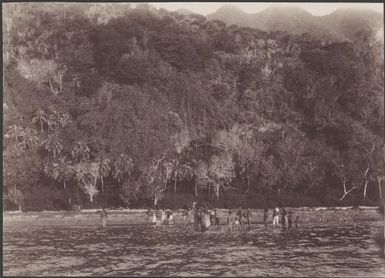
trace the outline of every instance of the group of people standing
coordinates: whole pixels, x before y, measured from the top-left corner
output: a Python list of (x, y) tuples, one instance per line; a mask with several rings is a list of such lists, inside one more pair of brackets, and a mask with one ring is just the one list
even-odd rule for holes
[(252, 215), (250, 210), (248, 208), (243, 210), (241, 206), (239, 209), (235, 211), (233, 210), (229, 210), (228, 214), (227, 223), (228, 224), (231, 231), (236, 230), (243, 230), (244, 226), (247, 225), (249, 230), (251, 227), (250, 223), (250, 219)]
[(147, 225), (149, 225), (152, 223), (155, 227), (159, 227), (163, 225), (164, 224), (168, 225), (171, 224), (175, 224), (174, 215), (173, 216), (173, 211), (169, 209), (162, 209), (154, 210), (150, 209), (146, 211), (147, 221)]
[[(196, 231), (201, 231), (203, 232), (209, 229), (210, 226), (219, 225), (219, 218), (217, 214), (217, 210), (215, 209), (208, 209), (207, 206), (199, 206), (197, 202), (194, 202), (193, 205), (192, 209), (193, 219), (194, 226)], [(189, 211), (187, 208), (184, 213), (188, 215)]]
[[(193, 202), (192, 209), (184, 208), (182, 214), (184, 225), (191, 223), (193, 223), (195, 230), (204, 232), (211, 226), (219, 225), (220, 221), (216, 209), (208, 209), (207, 206), (198, 206), (197, 202)], [(251, 227), (251, 221), (250, 221), (252, 214), (250, 210), (241, 207), (237, 210), (229, 210), (227, 220), (227, 224), (229, 227), (230, 231), (236, 230), (241, 232), (246, 226), (249, 230)], [(293, 222), (293, 216), (291, 211), (286, 211), (284, 207), (280, 209), (277, 207), (273, 210), (272, 217), (272, 223), (274, 228), (278, 228), (281, 222), (282, 229), (283, 231), (295, 229), (299, 229), (299, 218), (298, 214)], [(147, 220), (146, 221), (148, 226), (151, 224), (156, 227), (160, 227), (164, 224), (168, 225), (171, 224), (175, 224), (174, 215), (173, 211), (169, 209), (160, 209), (154, 210), (150, 209), (146, 211)], [(266, 229), (268, 229), (269, 209), (265, 207), (263, 217), (263, 221)], [(107, 210), (103, 209), (101, 212), (101, 223), (104, 228), (107, 223)]]
[[(281, 218), (281, 222), (282, 230), (291, 230), (293, 225), (293, 216), (291, 211), (287, 212), (286, 212), (285, 208), (278, 209), (280, 208), (276, 207), (273, 211), (272, 217), (273, 227), (275, 228), (279, 227), (280, 218)], [(264, 210), (264, 221), (265, 227), (267, 230), (268, 226), (268, 210), (266, 207)], [(299, 217), (297, 214), (294, 221), (295, 229), (299, 229)]]

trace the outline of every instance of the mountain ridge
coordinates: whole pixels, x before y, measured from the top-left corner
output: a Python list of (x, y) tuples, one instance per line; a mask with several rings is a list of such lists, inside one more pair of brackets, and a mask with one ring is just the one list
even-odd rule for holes
[(279, 6), (271, 6), (260, 12), (256, 13), (248, 13), (234, 5), (226, 5), (221, 7), (216, 11), (206, 16), (207, 20), (220, 20), (229, 25), (235, 24), (242, 27), (248, 27), (260, 29), (264, 31), (285, 31), (291, 34), (300, 35), (304, 33), (308, 33), (314, 37), (336, 41), (355, 41), (355, 33), (364, 28), (370, 28), (373, 32), (377, 32), (382, 26), (383, 18), (382, 14), (368, 9), (346, 8), (340, 8), (327, 15), (317, 17), (304, 9), (297, 6), (293, 7)]

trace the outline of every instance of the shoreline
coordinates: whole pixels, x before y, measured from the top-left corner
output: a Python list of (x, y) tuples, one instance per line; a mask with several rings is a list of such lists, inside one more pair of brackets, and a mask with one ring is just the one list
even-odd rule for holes
[[(353, 207), (355, 206), (337, 207), (285, 207), (286, 210), (298, 210), (315, 211), (334, 210), (338, 211), (339, 210), (377, 210), (380, 208), (377, 206), (361, 206)], [(3, 215), (25, 214), (38, 213), (63, 213), (74, 212), (85, 213), (96, 212), (102, 210), (102, 208), (98, 208), (96, 209), (82, 209), (78, 211), (72, 210), (60, 210), (54, 211), (50, 210), (34, 211), (21, 211), (17, 210), (9, 211), (3, 211)], [(125, 208), (127, 209), (106, 209), (110, 212), (144, 212), (149, 209), (131, 209)], [(231, 209), (223, 208), (212, 208), (219, 211), (226, 211)], [(253, 211), (258, 210), (263, 210), (263, 208), (249, 208)], [(182, 211), (182, 209), (176, 209), (175, 211)], [(230, 210), (237, 210), (237, 208), (233, 208), (235, 209)], [(270, 211), (274, 208), (269, 208)]]
[[(354, 223), (355, 221), (359, 223), (368, 222), (376, 222), (383, 221), (383, 217), (378, 211), (379, 207), (359, 207), (355, 208), (351, 207), (302, 207), (298, 208), (286, 208), (286, 211), (292, 211), (293, 217), (298, 216), (301, 224), (328, 223)], [(8, 225), (19, 224), (52, 226), (85, 224), (88, 225), (100, 225), (100, 213), (101, 209), (87, 209), (89, 210), (71, 211), (53, 211), (31, 212), (3, 212), (3, 218), (4, 228)], [(119, 209), (117, 210), (108, 210), (108, 223), (112, 225), (145, 224), (147, 220), (146, 209)], [(251, 215), (251, 223), (257, 224), (263, 222), (263, 209), (250, 209)], [(229, 209), (217, 209), (217, 214), (220, 219), (221, 224), (226, 223)], [(181, 224), (184, 222), (181, 209), (179, 210), (174, 210), (174, 219), (177, 224)], [(270, 222), (273, 210), (269, 209), (268, 221)]]

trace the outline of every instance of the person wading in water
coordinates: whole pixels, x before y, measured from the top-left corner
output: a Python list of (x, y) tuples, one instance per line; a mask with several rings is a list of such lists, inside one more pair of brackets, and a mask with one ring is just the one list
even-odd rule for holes
[(264, 220), (265, 229), (268, 229), (267, 218), (268, 220), (268, 208), (265, 208), (264, 211), (263, 222)]
[(274, 228), (278, 227), (279, 223), (279, 211), (278, 207), (276, 207), (273, 212), (273, 224)]
[(289, 211), (287, 220), (288, 230), (291, 230), (292, 226), (292, 213), (293, 212)]
[(229, 227), (229, 228), (232, 233), (233, 230), (233, 226), (236, 220), (236, 218), (235, 213), (231, 210), (229, 210), (228, 221), (227, 219)]
[(282, 209), (281, 218), (282, 230), (285, 231), (286, 229), (286, 216), (287, 214), (285, 209), (284, 208)]
[(237, 219), (235, 220), (238, 220), (238, 224), (236, 225), (240, 225), (240, 229), (243, 230), (243, 216), (242, 207), (239, 207), (239, 208), (237, 212), (236, 217)]
[(189, 212), (188, 214), (188, 209), (184, 208), (182, 212), (182, 215), (185, 227), (188, 223), (188, 218)]
[(107, 211), (104, 207), (103, 210), (101, 212), (101, 219), (102, 227), (106, 227), (107, 223), (107, 215), (108, 217), (107, 212)]
[(295, 226), (295, 229), (298, 230), (299, 228), (299, 216), (297, 215), (294, 222)]
[(248, 207), (247, 209), (243, 211), (243, 214), (244, 224), (247, 224), (248, 226), (249, 231), (251, 227), (250, 222), (250, 218), (252, 215), (250, 210), (249, 209)]

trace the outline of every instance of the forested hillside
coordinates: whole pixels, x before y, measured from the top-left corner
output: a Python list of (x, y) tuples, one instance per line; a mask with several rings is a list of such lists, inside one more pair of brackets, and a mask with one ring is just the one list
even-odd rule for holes
[(205, 17), (195, 14), (183, 15), (141, 4), (134, 8), (127, 4), (6, 4), (3, 8), (4, 63), (3, 126), (3, 181), (5, 209), (18, 208), (23, 210), (66, 209), (78, 204), (82, 207), (142, 207), (156, 205), (174, 207), (182, 207), (195, 199), (219, 207), (249, 206), (258, 207), (280, 203), (285, 206), (346, 205), (377, 204), (384, 192), (384, 98), (383, 43), (370, 32), (357, 37), (355, 42), (334, 43), (281, 32), (268, 33), (247, 27), (229, 26), (220, 21), (207, 21)]
[[(213, 13), (206, 16), (210, 20), (221, 20), (230, 25), (235, 24), (244, 27), (248, 27), (257, 28), (264, 31), (285, 31), (291, 34), (300, 35), (306, 32), (310, 37), (321, 39), (332, 42), (342, 42), (346, 41), (353, 42), (360, 36), (367, 36), (372, 32), (376, 33), (383, 25), (384, 18), (382, 14), (373, 10), (369, 10), (353, 8), (340, 8), (330, 14), (322, 16), (316, 16), (299, 7), (293, 6), (272, 6), (258, 13), (249, 13), (245, 12), (235, 5), (224, 5)], [(383, 28), (381, 34), (383, 37)]]

